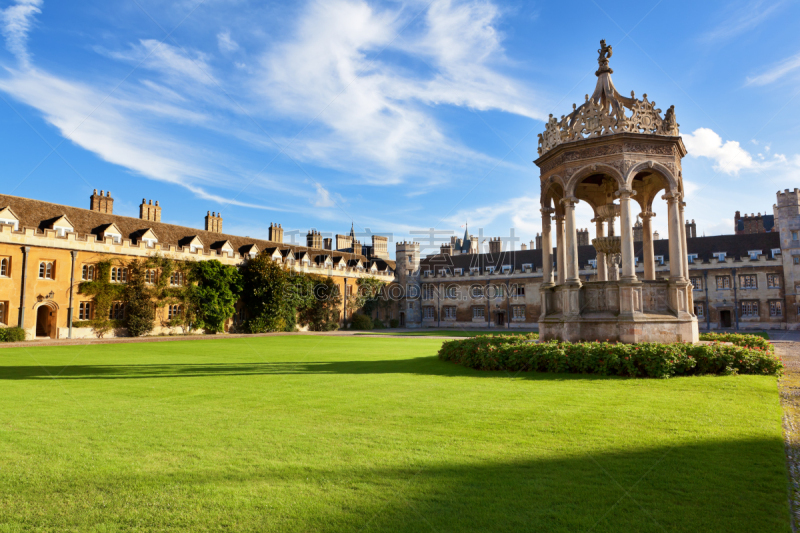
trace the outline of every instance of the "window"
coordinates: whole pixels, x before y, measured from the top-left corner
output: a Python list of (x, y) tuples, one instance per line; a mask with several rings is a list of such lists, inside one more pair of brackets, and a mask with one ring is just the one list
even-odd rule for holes
[(154, 269), (149, 269), (145, 271), (145, 283), (150, 284), (154, 284), (156, 281), (156, 270)]
[[(410, 269), (407, 270), (407, 275), (410, 276), (412, 275), (412, 270)], [(342, 264), (341, 266), (340, 264), (340, 268), (343, 268)]]
[(494, 267), (492, 266), (485, 268), (486, 272), (491, 274), (492, 273), (494, 272)]
[(434, 299), (435, 288), (432, 284), (428, 284), (423, 286), (423, 299), (426, 300), (430, 300)]
[(758, 312), (758, 301), (743, 301), (741, 304), (741, 309), (742, 317), (758, 317), (759, 313)]
[(512, 318), (515, 319), (520, 320), (524, 320), (525, 318), (525, 307), (523, 306), (513, 306), (512, 309)]
[(46, 261), (42, 261), (44, 262), (40, 262), (39, 273), (39, 279), (54, 279), (54, 262)]
[(762, 254), (762, 250), (750, 250), (749, 249), (748, 254), (751, 260), (758, 260), (758, 256)]
[(726, 252), (716, 252), (712, 255), (719, 260), (717, 261), (724, 262), (726, 258)]
[(510, 273), (512, 268), (511, 265), (503, 265), (502, 268), (502, 272), (505, 273)]
[(447, 306), (443, 308), (443, 313), (445, 321), (446, 320), (455, 320), (456, 318), (456, 307), (454, 306)]
[(7, 302), (2, 301), (4, 302), (0, 302), (0, 323), (1, 323), (5, 325), (7, 324), (6, 312), (8, 307)]
[(590, 259), (588, 262), (588, 264), (592, 267), (590, 268), (596, 269), (597, 267), (597, 260), (595, 259)]
[(182, 307), (179, 305), (173, 305), (168, 305), (168, 319), (171, 320), (182, 317)]
[(527, 264), (523, 264), (522, 267), (523, 271), (529, 270), (533, 270), (533, 265), (529, 263)]
[(740, 287), (743, 289), (757, 289), (757, 276), (754, 274), (749, 274), (747, 275), (740, 275)]
[(782, 317), (782, 301), (769, 301), (770, 309), (770, 317)]
[(516, 287), (516, 295), (519, 296), (524, 296), (525, 294), (525, 287), (521, 285)]
[(449, 272), (448, 269), (440, 269), (439, 271), (439, 275), (442, 276), (447, 276)]
[(777, 274), (767, 274), (767, 280), (768, 288), (781, 288), (781, 276)]
[(8, 277), (10, 269), (9, 268), (9, 259), (7, 258), (4, 258), (0, 259), (0, 277)]
[(423, 272), (423, 276), (425, 277), (429, 277), (430, 276), (432, 272), (429, 270), (427, 270)]
[(730, 276), (716, 276), (716, 282), (717, 290), (726, 289), (730, 289), (731, 287), (730, 281)]
[(479, 267), (470, 267), (470, 272), (473, 273), (479, 273)]
[(123, 267), (111, 267), (111, 282), (119, 283), (123, 283), (127, 282), (127, 268)]
[(124, 319), (124, 303), (120, 302), (115, 302), (111, 304), (109, 311), (109, 319), (120, 320)]
[(444, 292), (446, 293), (444, 295), (445, 299), (457, 299), (458, 297), (458, 287), (454, 285), (449, 285), (451, 286), (446, 287)]
[(94, 265), (82, 265), (82, 280), (86, 281), (90, 281), (94, 280), (94, 273), (95, 269)]
[(483, 296), (483, 288), (480, 286), (475, 285), (471, 289), (471, 294), (473, 298), (482, 298)]
[(798, 265), (800, 265), (800, 256), (793, 256), (793, 264)]
[(698, 258), (698, 254), (689, 254), (687, 255), (688, 261), (688, 263), (692, 264), (695, 263), (696, 259)]
[(413, 309), (413, 302), (408, 302), (408, 309)]
[(797, 231), (793, 231), (791, 232), (792, 240), (798, 240), (798, 233)]
[(408, 254), (407, 257), (408, 262), (412, 262), (413, 264), (413, 254)]
[(434, 308), (431, 306), (427, 306), (423, 308), (423, 319), (427, 319), (431, 320), (434, 319)]
[(699, 318), (703, 318), (704, 316), (704, 306), (702, 305), (695, 305), (694, 308), (694, 314)]
[(662, 255), (656, 255), (658, 256), (654, 256), (654, 262), (662, 266), (664, 265), (664, 256)]
[(463, 268), (455, 268), (454, 270), (454, 274), (457, 275), (463, 275)]
[(79, 320), (88, 320), (92, 319), (92, 302), (80, 302), (79, 307)]
[(771, 254), (773, 259), (774, 258), (778, 255), (781, 255), (781, 249), (779, 248), (774, 248), (776, 249), (771, 249)]
[(473, 307), (473, 319), (484, 319), (485, 317), (485, 311), (484, 307)]
[(505, 291), (505, 287), (502, 285), (498, 285), (493, 287), (494, 291), (494, 298), (496, 299), (500, 299), (504, 298)]
[(181, 272), (173, 272), (170, 277), (170, 285), (173, 286), (182, 286), (184, 281), (183, 273)]
[(691, 276), (690, 281), (693, 287), (693, 290), (702, 290), (702, 282), (700, 277), (692, 277)]

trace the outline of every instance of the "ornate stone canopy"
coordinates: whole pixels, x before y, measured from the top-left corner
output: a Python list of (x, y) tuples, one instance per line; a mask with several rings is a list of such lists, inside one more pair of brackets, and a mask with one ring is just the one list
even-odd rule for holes
[(550, 115), (544, 132), (539, 134), (538, 153), (541, 156), (560, 144), (568, 142), (618, 133), (640, 133), (670, 136), (679, 136), (679, 125), (676, 121), (674, 106), (670, 106), (663, 119), (655, 101), (649, 101), (645, 92), (642, 100), (636, 99), (633, 90), (630, 98), (622, 96), (615, 87), (611, 78), (613, 71), (608, 65), (608, 60), (612, 54), (612, 46), (606, 46), (605, 41), (601, 40), (598, 62), (599, 68), (596, 74), (598, 78), (597, 84), (591, 98), (587, 93), (584, 103), (579, 106), (573, 105), (573, 111), (559, 120)]

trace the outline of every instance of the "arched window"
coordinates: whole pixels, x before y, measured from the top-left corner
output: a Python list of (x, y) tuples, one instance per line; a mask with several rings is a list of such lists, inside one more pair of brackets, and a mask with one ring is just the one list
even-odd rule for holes
[(4, 259), (0, 259), (0, 277), (7, 277), (9, 273), (9, 267), (8, 262), (10, 261), (6, 258), (2, 258)]
[(152, 284), (156, 283), (156, 270), (154, 269), (149, 269), (145, 271), (145, 283)]
[(42, 261), (41, 263), (40, 261), (39, 276), (40, 279), (54, 279), (54, 262)]
[(124, 303), (120, 302), (115, 302), (110, 306), (109, 313), (109, 319), (121, 320), (124, 319)]
[(111, 281), (118, 283), (123, 283), (127, 282), (127, 268), (121, 267), (112, 267), (111, 270)]
[(79, 320), (90, 320), (92, 317), (92, 302), (80, 302), (79, 307)]
[(168, 308), (168, 319), (171, 320), (177, 318), (179, 318), (182, 314), (182, 309), (180, 305), (169, 305)]
[(170, 285), (175, 286), (182, 286), (184, 281), (183, 273), (179, 272), (173, 272), (171, 276), (170, 277)]
[(82, 280), (86, 281), (90, 281), (94, 280), (94, 266), (92, 265), (83, 265), (82, 270)]

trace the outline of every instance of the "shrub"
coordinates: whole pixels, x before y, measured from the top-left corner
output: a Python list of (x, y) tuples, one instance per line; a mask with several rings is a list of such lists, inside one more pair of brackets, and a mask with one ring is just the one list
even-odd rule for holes
[(372, 321), (373, 329), (385, 329), (386, 327), (384, 323), (379, 319), (376, 319)]
[(350, 328), (358, 330), (370, 330), (374, 327), (372, 321), (369, 316), (362, 314), (355, 314), (351, 320)]
[(0, 342), (18, 342), (26, 340), (26, 335), (24, 329), (19, 327), (9, 327), (7, 328), (0, 328)]
[(706, 341), (729, 342), (737, 346), (741, 346), (751, 348), (757, 348), (773, 352), (774, 348), (772, 344), (761, 335), (726, 333), (704, 333), (700, 335), (700, 340)]
[(771, 350), (752, 347), (723, 345), (718, 343), (699, 345), (684, 343), (661, 344), (657, 343), (628, 344), (601, 342), (560, 343), (555, 341), (540, 343), (534, 343), (524, 336), (481, 336), (462, 340), (443, 342), (438, 358), (480, 370), (532, 371), (543, 372), (578, 373), (640, 377), (665, 378), (673, 376), (707, 374), (751, 374), (780, 375), (783, 365)]
[(392, 328), (398, 328), (400, 324), (398, 319), (390, 319), (389, 323), (389, 327)]

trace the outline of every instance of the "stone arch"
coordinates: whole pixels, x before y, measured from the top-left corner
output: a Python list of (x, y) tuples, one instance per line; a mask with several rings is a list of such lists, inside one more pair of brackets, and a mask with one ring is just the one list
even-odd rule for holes
[(625, 180), (625, 188), (632, 188), (632, 183), (635, 176), (640, 172), (644, 170), (649, 170), (654, 171), (662, 176), (666, 180), (669, 187), (669, 192), (680, 192), (681, 188), (679, 181), (675, 177), (670, 169), (663, 164), (653, 161), (646, 161), (634, 165), (627, 173)]
[(56, 311), (60, 309), (59, 305), (55, 301), (51, 300), (43, 300), (40, 302), (36, 302), (33, 307), (34, 311), (35, 310), (42, 306), (47, 306), (51, 308), (52, 310)]
[(619, 170), (612, 166), (601, 163), (594, 163), (582, 167), (575, 172), (567, 181), (565, 189), (565, 197), (573, 197), (578, 184), (584, 179), (594, 174), (606, 174), (614, 179), (617, 183), (619, 189), (626, 189), (626, 182)]
[(551, 208), (555, 209), (557, 213), (561, 213), (561, 206), (560, 201), (564, 196), (564, 184), (562, 178), (557, 175), (553, 175), (542, 181), (541, 186), (540, 202), (543, 208)]
[(51, 300), (45, 300), (35, 303), (34, 308), (36, 319), (34, 335), (37, 337), (49, 337), (53, 339), (58, 339), (58, 313), (59, 307), (57, 303)]

